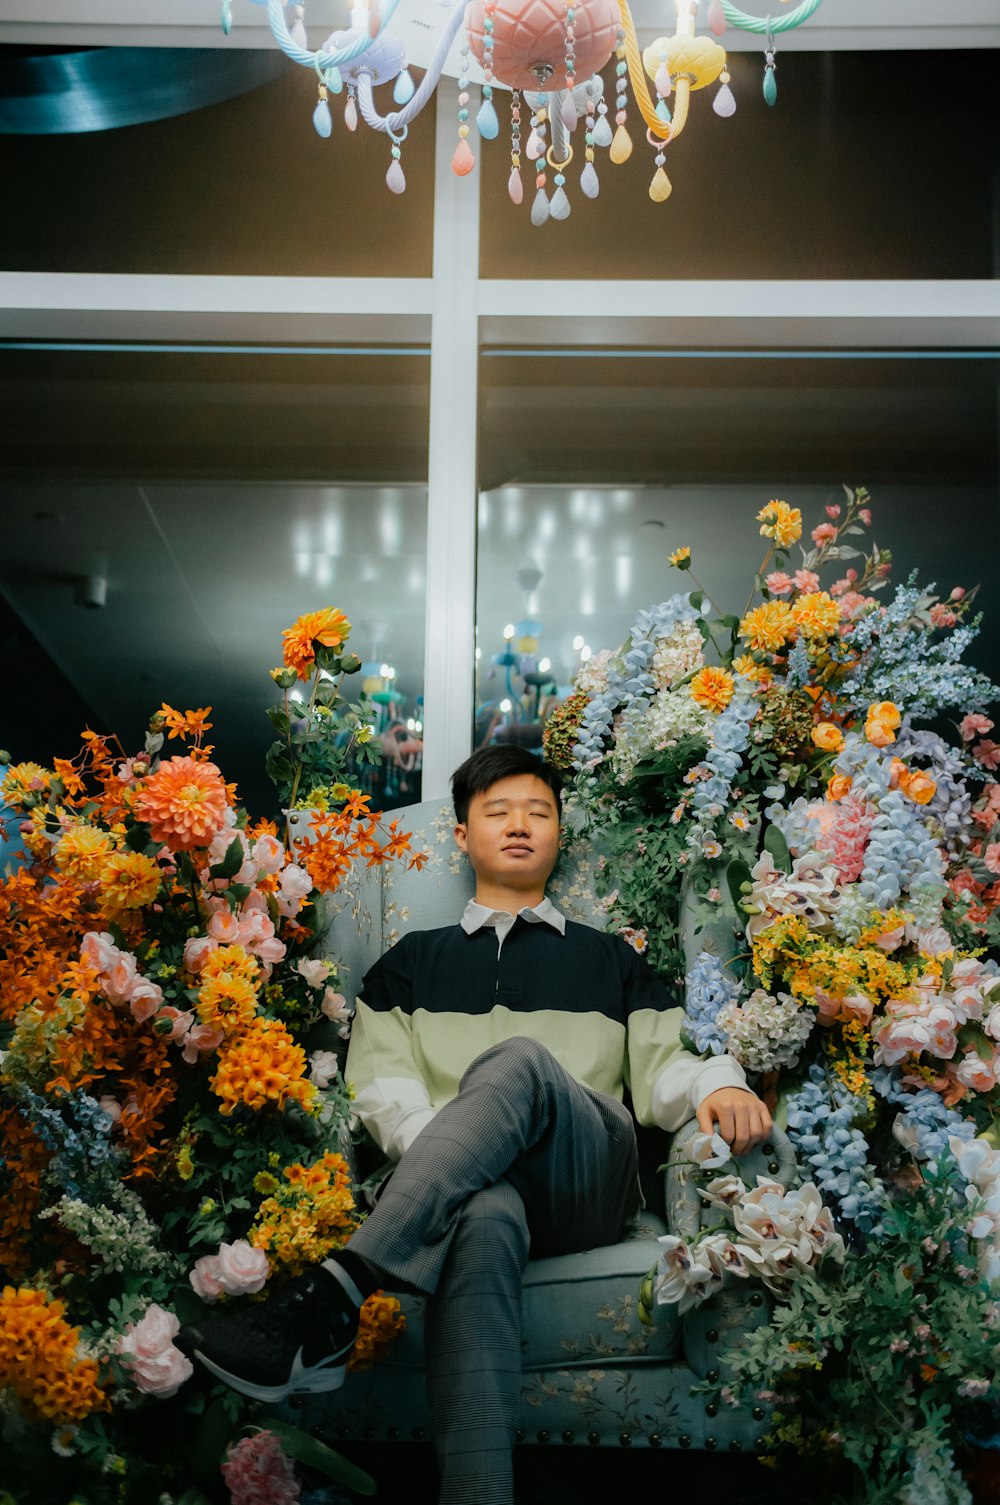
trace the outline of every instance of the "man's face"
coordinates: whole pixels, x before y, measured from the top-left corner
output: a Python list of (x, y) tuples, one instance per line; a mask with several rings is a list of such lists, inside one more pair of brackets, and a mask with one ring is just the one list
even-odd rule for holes
[(455, 840), (460, 849), (467, 852), (478, 881), (503, 887), (528, 890), (542, 888), (556, 862), (559, 842), (559, 815), (555, 797), (546, 782), (532, 774), (518, 774), (501, 779), (484, 792), (473, 796), (466, 821), (455, 826)]

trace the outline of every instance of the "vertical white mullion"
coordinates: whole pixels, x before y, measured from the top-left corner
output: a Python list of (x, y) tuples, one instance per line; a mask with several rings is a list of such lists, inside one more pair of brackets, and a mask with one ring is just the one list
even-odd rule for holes
[(451, 158), (457, 144), (455, 94), (447, 85), (437, 93), (428, 485), (426, 637), (425, 641), (423, 798), (440, 798), (448, 795), (450, 774), (471, 750), (474, 682), (477, 491), (479, 192), (480, 163), (467, 178), (459, 179), (451, 172)]

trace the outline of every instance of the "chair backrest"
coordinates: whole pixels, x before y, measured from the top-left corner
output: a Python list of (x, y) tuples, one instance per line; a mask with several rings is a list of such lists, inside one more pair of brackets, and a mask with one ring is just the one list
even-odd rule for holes
[[(421, 871), (398, 862), (353, 871), (326, 903), (327, 913), (321, 949), (342, 962), (345, 972), (341, 988), (350, 1001), (356, 997), (366, 970), (407, 931), (434, 928), (457, 922), (474, 890), (474, 876), (467, 858), (453, 843), (454, 812), (449, 802), (427, 801), (392, 812), (403, 830), (412, 834), (411, 850), (428, 854)], [(593, 888), (597, 858), (590, 842), (577, 836), (570, 822), (566, 823), (560, 859), (546, 889), (551, 899), (569, 918), (601, 930), (606, 918)]]

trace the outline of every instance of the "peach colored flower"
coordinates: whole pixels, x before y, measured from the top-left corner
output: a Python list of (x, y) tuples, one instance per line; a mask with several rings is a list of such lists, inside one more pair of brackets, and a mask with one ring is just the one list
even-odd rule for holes
[(794, 624), (791, 610), (787, 603), (775, 600), (766, 602), (746, 614), (739, 624), (740, 635), (746, 639), (751, 650), (772, 652), (783, 646), (788, 639), (794, 636)]
[(796, 589), (804, 593), (816, 592), (819, 588), (819, 576), (813, 571), (802, 568), (795, 570), (794, 581)]
[(811, 531), (811, 537), (814, 543), (818, 546), (822, 546), (832, 542), (837, 537), (837, 528), (831, 523), (825, 523), (819, 525)]
[(970, 713), (964, 717), (958, 728), (963, 741), (971, 741), (977, 736), (985, 734), (994, 728), (994, 722), (988, 717), (975, 713)]
[(842, 747), (844, 739), (841, 730), (833, 723), (825, 721), (816, 725), (812, 731), (812, 740), (815, 746), (825, 751), (837, 751)]
[(224, 824), (229, 810), (225, 784), (219, 769), (211, 762), (195, 760), (186, 756), (175, 756), (162, 762), (156, 771), (147, 778), (138, 795), (136, 809), (140, 819), (148, 823), (154, 840), (166, 844), (173, 852), (206, 847)]
[(840, 516), (842, 509), (840, 504), (830, 504), (825, 506), (825, 511), (828, 518), (835, 520)]
[(956, 586), (951, 591), (949, 595), (949, 599), (957, 602), (962, 600), (966, 594), (965, 588), (960, 586)]
[(136, 1386), (141, 1392), (164, 1398), (172, 1397), (193, 1372), (193, 1365), (172, 1342), (179, 1332), (180, 1325), (177, 1316), (153, 1303), (141, 1320), (131, 1325), (118, 1341), (117, 1352), (129, 1365)]
[(843, 774), (834, 774), (830, 779), (827, 786), (826, 798), (831, 801), (840, 801), (848, 794), (852, 786), (852, 780), (850, 776)]
[(790, 576), (782, 571), (773, 571), (765, 577), (765, 584), (770, 594), (776, 596), (789, 595), (793, 588), (793, 582)]
[(920, 769), (909, 772), (905, 780), (901, 779), (900, 784), (906, 796), (917, 804), (922, 805), (929, 803), (934, 796), (937, 788), (935, 780), (926, 772)]
[(1000, 842), (988, 844), (983, 855), (983, 860), (985, 865), (989, 871), (1000, 876)]
[(985, 739), (979, 742), (972, 750), (973, 757), (984, 767), (990, 770), (995, 770), (1000, 764), (1000, 745), (991, 740)]
[(864, 526), (870, 526), (872, 522), (872, 513), (870, 508), (861, 508), (858, 512), (858, 517)]
[(351, 629), (351, 624), (344, 613), (329, 606), (321, 611), (306, 614), (297, 619), (293, 625), (283, 633), (283, 659), (286, 666), (295, 670), (299, 680), (309, 679), (315, 660), (315, 650), (316, 644), (329, 648), (341, 647), (346, 641)]
[(935, 627), (943, 629), (954, 627), (958, 620), (957, 614), (941, 602), (933, 604), (929, 611), (930, 620)]
[(690, 686), (691, 694), (696, 703), (712, 712), (721, 713), (731, 701), (734, 690), (734, 678), (728, 671), (717, 667), (705, 666), (693, 676)]

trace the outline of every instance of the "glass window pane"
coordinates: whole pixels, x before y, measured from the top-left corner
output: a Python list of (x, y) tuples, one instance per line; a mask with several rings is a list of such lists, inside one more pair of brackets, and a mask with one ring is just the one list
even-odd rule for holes
[[(4, 427), (6, 545), (0, 569), (5, 641), (18, 645), (8, 667), (0, 740), (18, 759), (73, 755), (84, 723), (119, 734), (128, 752), (139, 749), (147, 718), (164, 700), (179, 709), (213, 706), (215, 756), (253, 811), (272, 812), (277, 800), (262, 763), (273, 734), (263, 712), (280, 698), (267, 672), (281, 661), (282, 633), (301, 614), (335, 605), (354, 623), (349, 645), (364, 663), (344, 688), (373, 694), (372, 720), (390, 755), (377, 771), (355, 770), (377, 805), (390, 808), (419, 798), (425, 629), (427, 357), (392, 363), (400, 399), (398, 431), (378, 418), (386, 368), (372, 354), (326, 365), (326, 380), (313, 360), (268, 367), (268, 358), (179, 357), (168, 378), (166, 356), (90, 355), (36, 357), (27, 381), (23, 355), (4, 351), (0, 356), (0, 404), (18, 420)], [(104, 607), (88, 609), (82, 598), (103, 588), (80, 585), (88, 576), (104, 582)], [(46, 713), (38, 726), (30, 708), (41, 699)]]

